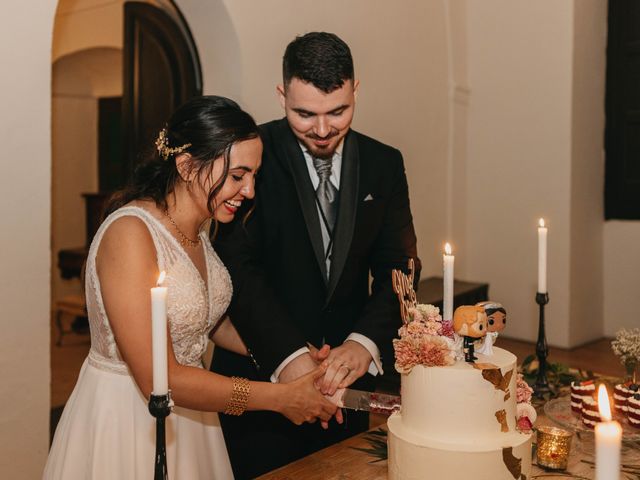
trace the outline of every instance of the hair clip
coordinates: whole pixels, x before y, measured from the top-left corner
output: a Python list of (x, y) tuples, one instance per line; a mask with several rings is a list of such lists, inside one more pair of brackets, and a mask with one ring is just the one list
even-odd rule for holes
[(167, 129), (163, 128), (159, 133), (158, 137), (155, 142), (156, 148), (160, 156), (166, 161), (169, 157), (169, 156), (179, 154), (181, 153), (192, 145), (191, 143), (187, 143), (181, 146), (171, 148), (168, 143), (167, 134)]

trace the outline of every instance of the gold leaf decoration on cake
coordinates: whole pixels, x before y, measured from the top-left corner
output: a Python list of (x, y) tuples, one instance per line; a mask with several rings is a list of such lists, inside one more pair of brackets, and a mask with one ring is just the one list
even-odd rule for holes
[(510, 397), (510, 391), (508, 388), (504, 397), (504, 401), (506, 402)]
[(513, 447), (504, 447), (502, 450), (503, 461), (509, 471), (512, 475), (514, 479), (523, 480), (523, 476), (526, 480), (526, 476), (522, 474), (522, 459), (517, 458), (513, 454)]
[(493, 385), (495, 389), (503, 391), (508, 394), (510, 380), (513, 374), (513, 370), (509, 370), (504, 376), (499, 368), (494, 368), (492, 369), (483, 369), (482, 374), (483, 378), (488, 381)]
[(480, 370), (500, 369), (497, 365), (489, 363), (472, 363), (473, 368)]
[(510, 431), (507, 422), (506, 414), (506, 410), (503, 409), (495, 412), (495, 416), (498, 422), (500, 423), (501, 427), (501, 432), (505, 433)]

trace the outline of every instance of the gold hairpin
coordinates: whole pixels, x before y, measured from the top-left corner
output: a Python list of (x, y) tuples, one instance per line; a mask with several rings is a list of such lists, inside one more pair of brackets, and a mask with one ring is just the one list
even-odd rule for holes
[(170, 148), (167, 137), (167, 131), (164, 127), (159, 133), (158, 137), (155, 142), (156, 148), (161, 157), (166, 160), (170, 157), (168, 156), (179, 154), (191, 146), (191, 143), (187, 143), (181, 146)]

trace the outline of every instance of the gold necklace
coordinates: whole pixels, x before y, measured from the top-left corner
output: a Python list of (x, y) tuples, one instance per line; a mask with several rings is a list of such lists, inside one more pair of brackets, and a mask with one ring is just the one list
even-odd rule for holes
[(166, 210), (165, 208), (164, 213), (169, 220), (172, 225), (180, 236), (180, 241), (179, 239), (180, 244), (184, 247), (196, 247), (200, 245), (200, 236), (195, 241), (186, 236), (178, 226), (174, 220), (169, 213), (167, 208)]

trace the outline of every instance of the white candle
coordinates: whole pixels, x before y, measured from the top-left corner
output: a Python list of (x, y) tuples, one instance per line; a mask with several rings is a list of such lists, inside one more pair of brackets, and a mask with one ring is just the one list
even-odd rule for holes
[(538, 237), (538, 293), (547, 293), (547, 236), (548, 230), (543, 219), (539, 218)]
[(165, 272), (161, 272), (157, 282), (157, 286), (151, 289), (152, 338), (153, 379), (153, 394), (159, 396), (168, 394), (168, 382), (167, 341), (167, 323), (166, 310), (167, 288), (160, 286), (164, 280)]
[(450, 244), (446, 243), (445, 248), (445, 252), (443, 256), (443, 320), (452, 320), (453, 314), (454, 281), (454, 263), (455, 257), (453, 256)]
[(595, 454), (595, 480), (618, 480), (620, 472), (620, 460), (622, 429), (619, 423), (615, 421), (611, 421), (611, 410), (608, 395), (605, 386), (601, 384), (598, 391), (598, 402), (601, 418), (603, 422), (597, 423), (595, 427), (595, 437), (596, 443)]

